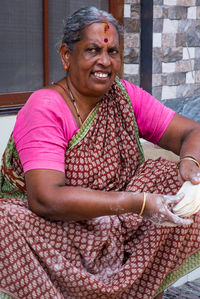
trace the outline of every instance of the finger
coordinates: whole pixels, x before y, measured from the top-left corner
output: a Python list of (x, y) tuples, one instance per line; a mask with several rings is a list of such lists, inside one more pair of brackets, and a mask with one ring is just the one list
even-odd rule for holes
[(169, 221), (179, 226), (188, 226), (192, 224), (193, 222), (194, 221), (190, 218), (183, 218), (179, 217), (170, 211), (168, 209), (168, 221)]
[(178, 179), (181, 184), (181, 186), (184, 182), (185, 181), (182, 177), (179, 171), (178, 174)]
[(185, 196), (184, 193), (179, 193), (179, 194), (168, 196), (169, 195), (164, 195), (165, 203), (166, 205), (171, 204), (175, 205), (176, 204), (180, 202), (184, 197)]
[(191, 172), (189, 176), (189, 181), (190, 179), (191, 183), (195, 184), (199, 184), (200, 182), (200, 171), (196, 172)]
[(200, 170), (193, 162), (191, 168), (191, 164), (190, 167), (179, 167), (178, 176), (179, 181), (182, 183), (182, 181), (190, 181), (194, 184), (199, 184), (200, 182)]

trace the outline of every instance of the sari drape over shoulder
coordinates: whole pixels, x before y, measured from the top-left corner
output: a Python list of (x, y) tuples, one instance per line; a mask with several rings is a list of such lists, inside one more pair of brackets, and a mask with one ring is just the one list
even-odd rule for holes
[[(185, 227), (169, 227), (157, 226), (151, 222), (133, 213), (123, 214), (119, 216), (104, 216), (85, 221), (48, 221), (38, 216), (29, 210), (27, 200), (23, 169), (11, 134), (10, 140), (3, 157), (0, 181), (0, 290), (16, 298), (69, 298), (73, 299), (84, 298), (116, 298), (120, 299), (131, 298), (150, 299), (180, 277), (200, 265), (200, 215), (196, 214), (192, 225)], [(144, 161), (143, 151), (139, 138), (139, 133), (130, 101), (122, 84), (117, 78), (110, 90), (104, 97), (69, 143), (65, 157), (66, 166), (65, 170), (66, 178), (66, 185), (108, 191), (146, 192), (168, 194), (176, 194), (181, 185), (178, 181), (175, 163), (162, 159)], [(55, 198), (58, 204), (60, 198)]]

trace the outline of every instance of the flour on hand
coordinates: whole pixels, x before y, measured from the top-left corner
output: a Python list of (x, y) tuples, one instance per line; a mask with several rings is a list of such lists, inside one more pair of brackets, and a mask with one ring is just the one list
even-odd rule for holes
[(190, 182), (191, 181), (186, 181), (182, 186), (178, 192), (178, 194), (183, 193), (184, 193), (185, 196), (184, 197), (179, 203), (174, 206), (173, 211), (175, 214), (181, 217), (189, 217), (197, 213), (200, 209), (200, 184), (195, 185)]

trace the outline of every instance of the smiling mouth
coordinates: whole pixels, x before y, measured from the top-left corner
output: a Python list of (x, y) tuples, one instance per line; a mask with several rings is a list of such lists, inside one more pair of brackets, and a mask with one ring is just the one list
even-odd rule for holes
[(109, 77), (109, 73), (97, 72), (95, 72), (93, 73), (96, 78), (108, 78)]

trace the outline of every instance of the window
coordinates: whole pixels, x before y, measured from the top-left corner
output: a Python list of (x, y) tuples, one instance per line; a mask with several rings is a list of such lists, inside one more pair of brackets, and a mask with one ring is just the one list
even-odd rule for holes
[(71, 14), (76, 10), (84, 6), (95, 6), (101, 9), (110, 11), (121, 23), (123, 16), (123, 0), (117, 0), (61, 0), (57, 1), (53, 0), (20, 0), (16, 1), (10, 0), (2, 0), (0, 14), (0, 39), (1, 43), (0, 52), (0, 70), (1, 74), (0, 87), (0, 114), (9, 114), (16, 113), (23, 105), (31, 93), (35, 90), (53, 81), (60, 79), (64, 74), (60, 61), (57, 49), (62, 35), (63, 20), (66, 16)]

